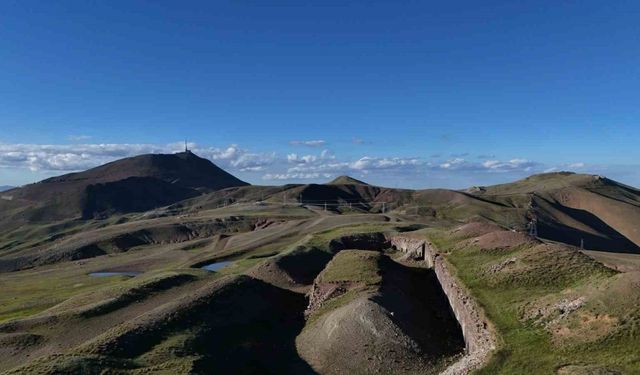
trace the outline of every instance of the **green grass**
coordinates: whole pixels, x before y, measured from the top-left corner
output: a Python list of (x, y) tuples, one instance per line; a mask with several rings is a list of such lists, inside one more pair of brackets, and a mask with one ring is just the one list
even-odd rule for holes
[(111, 277), (97, 278), (71, 273), (44, 275), (34, 272), (22, 273), (5, 277), (2, 281), (2, 293), (0, 293), (0, 322), (27, 317), (41, 312), (73, 296), (101, 288), (110, 285), (115, 285), (127, 279), (126, 277)]
[(361, 250), (343, 250), (338, 253), (330, 262), (317, 278), (320, 283), (353, 283), (345, 293), (326, 301), (315, 311), (309, 317), (304, 328), (310, 327), (323, 315), (346, 305), (357, 298), (366, 296), (375, 293), (382, 280), (382, 276), (380, 272), (380, 264), (383, 256), (381, 252)]
[(243, 258), (245, 259), (240, 259), (225, 267), (221, 269), (213, 274), (218, 274), (222, 276), (225, 275), (235, 275), (243, 273), (260, 262), (264, 261), (264, 258)]
[[(524, 307), (544, 297), (560, 299), (569, 291), (588, 293), (609, 281), (615, 273), (579, 254), (569, 252), (545, 253), (533, 246), (524, 246), (505, 251), (487, 251), (474, 248), (456, 248), (457, 239), (451, 237), (446, 232), (433, 230), (428, 233), (431, 240), (441, 251), (447, 253), (446, 258), (459, 278), (478, 302), (495, 326), (499, 336), (499, 347), (486, 367), (478, 371), (477, 374), (555, 374), (560, 367), (571, 364), (600, 366), (629, 373), (640, 373), (640, 355), (637, 350), (640, 340), (640, 329), (620, 331), (595, 341), (569, 341), (560, 346), (553, 341), (553, 336), (543, 326), (524, 319), (522, 312)], [(513, 271), (505, 272), (510, 276), (506, 277), (500, 273), (486, 272), (490, 266), (512, 257), (519, 259)], [(610, 311), (615, 310), (603, 304), (600, 311)]]
[(144, 365), (151, 365), (155, 363), (166, 363), (175, 360), (176, 354), (180, 355), (185, 352), (188, 351), (190, 342), (196, 335), (195, 333), (188, 330), (181, 332), (179, 332), (166, 338), (147, 352), (137, 358), (137, 362), (138, 362)]
[(348, 282), (363, 283), (367, 285), (375, 285), (381, 283), (382, 279), (380, 272), (379, 265), (382, 255), (380, 252), (359, 250), (343, 250), (336, 255), (319, 276), (319, 280), (326, 283), (347, 281)]
[[(2, 290), (0, 294), (0, 322), (24, 318), (38, 314), (72, 297), (105, 290), (114, 287), (114, 294), (119, 288), (126, 287), (129, 283), (129, 277), (91, 277), (86, 274), (92, 269), (84, 269), (68, 263), (62, 263), (35, 270), (27, 270), (14, 273), (4, 274), (0, 283)], [(242, 273), (258, 263), (264, 260), (264, 256), (272, 256), (286, 250), (286, 244), (297, 238), (287, 238), (272, 244), (254, 249), (246, 254), (241, 254), (237, 257), (233, 257), (234, 263), (217, 273), (209, 274), (202, 272), (206, 277), (215, 278), (225, 275)], [(370, 225), (356, 224), (332, 229), (316, 234), (311, 238), (314, 244), (327, 249), (329, 241), (339, 235), (357, 232), (368, 232), (388, 229), (389, 225), (381, 224)], [(155, 269), (154, 273), (179, 271), (174, 263), (168, 263)], [(116, 263), (119, 257), (108, 258), (105, 267)], [(265, 213), (255, 213), (260, 216)], [(124, 254), (120, 257), (129, 257)]]

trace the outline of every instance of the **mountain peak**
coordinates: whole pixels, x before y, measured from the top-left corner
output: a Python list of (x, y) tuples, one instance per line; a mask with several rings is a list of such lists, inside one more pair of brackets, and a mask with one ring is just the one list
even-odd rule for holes
[(39, 219), (56, 220), (79, 216), (86, 217), (102, 217), (113, 212), (136, 212), (166, 205), (204, 193), (227, 188), (249, 185), (220, 168), (209, 160), (200, 157), (189, 151), (173, 154), (145, 154), (121, 159), (84, 171), (50, 178), (37, 183), (28, 185), (15, 191), (15, 198), (24, 202), (28, 201), (34, 208), (33, 212)]
[(328, 184), (335, 185), (370, 185), (365, 182), (346, 175), (342, 175), (329, 182)]
[(49, 183), (53, 182), (88, 181), (92, 183), (103, 183), (117, 181), (132, 177), (155, 178), (170, 183), (193, 189), (215, 190), (235, 186), (243, 186), (247, 184), (217, 166), (209, 160), (200, 157), (190, 151), (171, 154), (145, 154), (121, 159), (81, 172), (51, 178), (44, 181)]

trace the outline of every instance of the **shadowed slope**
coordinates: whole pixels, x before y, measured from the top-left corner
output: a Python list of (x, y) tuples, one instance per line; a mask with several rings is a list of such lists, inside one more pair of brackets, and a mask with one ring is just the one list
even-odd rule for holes
[(242, 186), (247, 184), (219, 168), (208, 160), (201, 158), (190, 152), (174, 154), (151, 154), (122, 159), (82, 172), (55, 177), (9, 191), (12, 200), (0, 199), (0, 210), (6, 214), (0, 221), (0, 226), (10, 226), (12, 222), (50, 221), (75, 218), (81, 216), (85, 218), (108, 215), (115, 212), (124, 212), (139, 211), (170, 204), (206, 192), (233, 186)]
[(622, 252), (640, 252), (640, 231), (637, 226), (640, 221), (640, 191), (601, 176), (560, 172), (535, 175), (512, 183), (476, 188), (469, 192), (468, 196), (495, 203), (488, 209), (474, 209), (478, 215), (503, 225), (524, 230), (528, 221), (533, 217), (537, 217), (540, 237), (579, 246), (583, 239), (586, 248)]

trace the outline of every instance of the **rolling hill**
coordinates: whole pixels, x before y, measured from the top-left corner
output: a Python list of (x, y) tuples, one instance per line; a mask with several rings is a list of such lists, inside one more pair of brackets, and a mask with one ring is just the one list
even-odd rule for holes
[[(540, 237), (592, 249), (626, 252), (637, 252), (640, 244), (640, 233), (637, 228), (640, 217), (640, 190), (625, 185), (601, 176), (562, 172), (536, 175), (508, 184), (497, 185), (479, 189), (471, 195), (476, 198), (486, 200), (505, 207), (497, 211), (507, 214), (519, 215), (518, 220), (536, 218), (538, 222), (538, 233)], [(496, 221), (506, 224), (504, 218)]]
[[(490, 373), (536, 373), (535, 369), (593, 365), (592, 356), (601, 354), (597, 369), (637, 369), (637, 290), (638, 270), (619, 274), (575, 246), (612, 252), (606, 256), (639, 257), (640, 191), (601, 176), (561, 173), (535, 175), (512, 183), (461, 190), (437, 189), (414, 190), (386, 188), (343, 176), (326, 184), (248, 185), (191, 152), (169, 155), (146, 155), (120, 160), (87, 171), (57, 177), (2, 193), (0, 227), (0, 371), (10, 370), (17, 374), (94, 372), (141, 373), (254, 373), (337, 374), (362, 370), (368, 373), (438, 374), (453, 363), (468, 367), (469, 327), (493, 330), (501, 337)], [(486, 320), (479, 311), (471, 321), (461, 321), (460, 311), (473, 299), (465, 294), (449, 297), (469, 288), (486, 309)], [(531, 219), (537, 219), (538, 238), (527, 235)], [(565, 351), (556, 351), (556, 343), (530, 339), (552, 337)], [(569, 347), (587, 339), (586, 352)], [(466, 288), (451, 287), (461, 281), (448, 276), (458, 274)], [(532, 371), (507, 372), (509, 365)], [(529, 355), (539, 349), (541, 361)], [(542, 317), (527, 322), (528, 315)]]
[[(11, 190), (8, 199), (0, 199), (0, 208), (5, 214), (0, 220), (0, 249), (12, 249), (10, 257), (0, 254), (9, 270), (19, 264), (30, 264), (48, 259), (64, 259), (92, 256), (85, 246), (78, 247), (79, 255), (70, 253), (63, 256), (42, 256), (39, 252), (48, 252), (48, 245), (32, 239), (43, 234), (51, 238), (64, 237), (72, 228), (104, 226), (129, 213), (146, 213), (144, 217), (191, 215), (229, 205), (278, 205), (324, 211), (333, 214), (368, 213), (385, 213), (404, 219), (461, 223), (478, 219), (487, 220), (509, 229), (527, 233), (533, 219), (537, 220), (538, 237), (592, 250), (634, 253), (640, 252), (640, 235), (636, 223), (640, 222), (640, 191), (604, 177), (564, 172), (535, 175), (512, 183), (461, 190), (435, 189), (414, 190), (389, 188), (371, 185), (348, 176), (341, 176), (326, 184), (292, 184), (281, 186), (252, 186), (236, 178), (208, 161), (189, 152), (170, 155), (143, 155), (119, 160), (84, 172), (68, 174)], [(21, 254), (28, 249), (29, 256)]]

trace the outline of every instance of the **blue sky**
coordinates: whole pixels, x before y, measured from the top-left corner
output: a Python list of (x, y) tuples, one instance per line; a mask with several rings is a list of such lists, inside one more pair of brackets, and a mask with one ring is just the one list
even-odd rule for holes
[(544, 171), (565, 170), (601, 174), (639, 186), (640, 134), (640, 1), (450, 1), (251, 1), (207, 2), (124, 1), (0, 2), (0, 184), (19, 185), (142, 152), (172, 152), (180, 149), (179, 142), (188, 137), (194, 150), (240, 177), (257, 184), (322, 181), (347, 173), (380, 185), (410, 187), (463, 187), (503, 182)]

